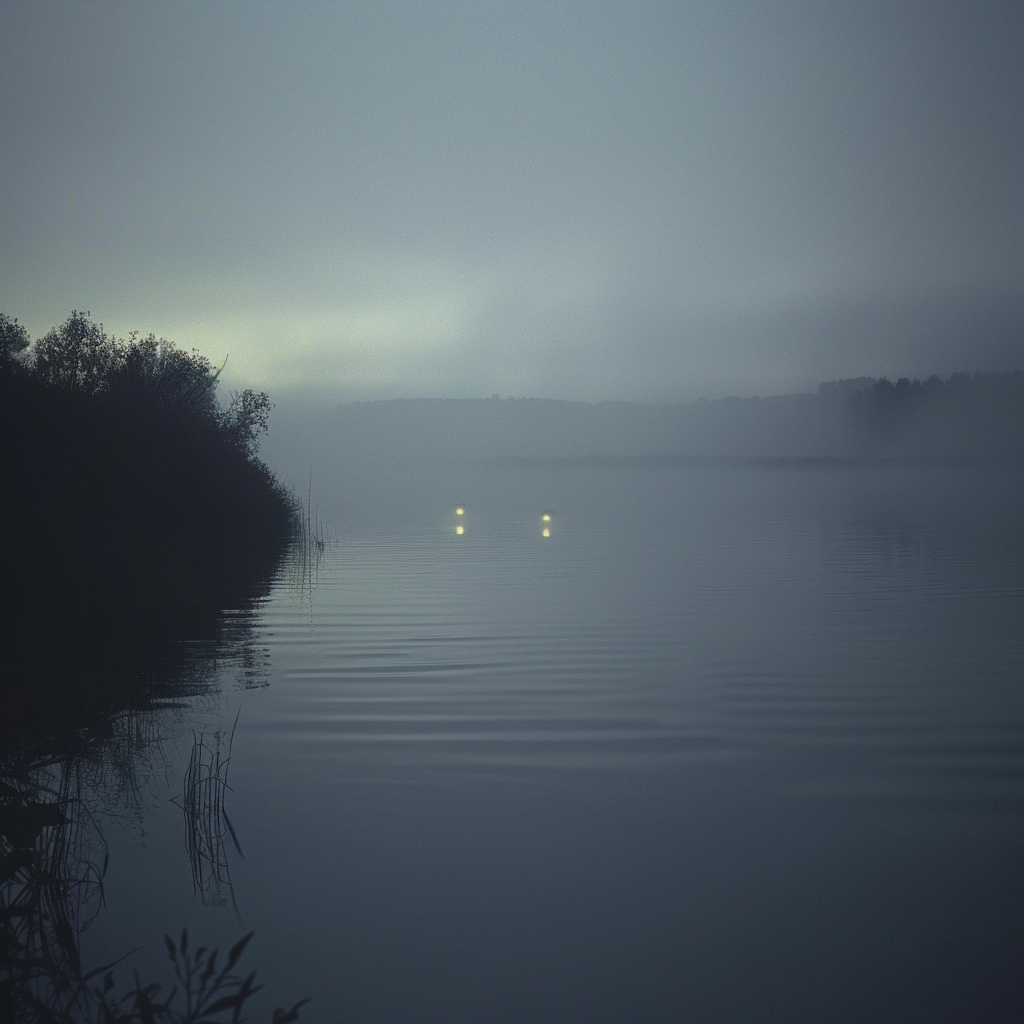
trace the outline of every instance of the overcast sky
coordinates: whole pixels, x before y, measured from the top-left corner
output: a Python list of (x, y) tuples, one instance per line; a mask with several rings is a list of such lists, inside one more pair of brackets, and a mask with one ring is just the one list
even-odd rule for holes
[(835, 377), (1024, 368), (1024, 5), (1018, 0), (793, 0), (517, 0), (513, 2), (258, 0), (4, 0), (0, 10), (0, 306), (38, 335), (83, 308), (114, 333), (152, 332), (228, 364), (229, 383), (358, 399), (423, 395), (667, 399), (805, 391)]

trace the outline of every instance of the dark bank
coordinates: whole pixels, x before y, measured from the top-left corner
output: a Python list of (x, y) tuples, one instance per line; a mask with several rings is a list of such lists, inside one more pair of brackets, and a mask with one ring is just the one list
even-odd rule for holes
[(217, 397), (218, 371), (198, 353), (186, 353), (154, 337), (117, 340), (77, 311), (18, 358), (12, 349), (25, 342), (9, 324), (0, 379), (4, 474), (9, 498), (3, 504), (3, 642), (9, 680), (31, 676), (32, 685), (98, 687), (114, 660), (127, 669), (154, 644), (192, 634), (217, 610), (255, 596), (286, 547), (295, 525), (295, 502), (256, 455), (260, 438), (267, 429), (269, 396), (246, 389), (222, 407)]
[[(257, 457), (271, 406), (268, 395), (245, 389), (221, 405), (217, 395), (219, 372), (207, 359), (154, 337), (115, 339), (83, 313), (77, 312), (32, 345), (18, 321), (0, 315), (0, 443), (5, 497), (0, 510), (0, 897), (0, 1021), (181, 1021), (234, 1019), (261, 986), (239, 964), (251, 933), (218, 955), (169, 921), (152, 922), (154, 943), (166, 928), (171, 982), (141, 979), (125, 964), (82, 964), (80, 934), (101, 910), (108, 855), (92, 802), (103, 795), (130, 804), (137, 782), (135, 762), (153, 745), (159, 715), (213, 686), (213, 662), (190, 654), (197, 642), (215, 648), (244, 638), (227, 636), (223, 610), (247, 608), (267, 594), (272, 576), (300, 527), (299, 504)], [(301, 1003), (273, 1015), (276, 1022), (297, 1019)]]

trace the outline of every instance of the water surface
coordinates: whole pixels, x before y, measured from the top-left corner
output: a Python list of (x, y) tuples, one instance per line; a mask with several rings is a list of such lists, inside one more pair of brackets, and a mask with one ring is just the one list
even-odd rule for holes
[(154, 940), (182, 922), (222, 943), (241, 932), (227, 892), (194, 895), (173, 795), (196, 728), (227, 730), (239, 709), (227, 806), (245, 858), (229, 847), (230, 889), (245, 927), (257, 929), (253, 963), (278, 1003), (312, 994), (304, 1019), (366, 1021), (1008, 1021), (1021, 1019), (1024, 940), (1024, 535), (1021, 475), (1006, 470), (817, 464), (699, 465), (615, 462), (424, 465), (347, 474), (319, 484), (318, 510), (335, 534), (311, 579), (286, 566), (268, 602), (246, 617), (246, 649), (223, 669), (224, 694), (166, 728), (167, 775), (133, 826), (107, 826), (112, 853), (105, 908), (82, 943), (91, 958)]

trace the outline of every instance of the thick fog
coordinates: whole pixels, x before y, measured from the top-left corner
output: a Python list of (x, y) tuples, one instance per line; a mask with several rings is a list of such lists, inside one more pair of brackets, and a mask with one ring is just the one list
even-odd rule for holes
[(0, 309), (39, 337), (75, 309), (88, 311), (116, 335), (154, 333), (225, 366), (223, 383), (323, 401), (514, 396), (569, 400), (667, 402), (812, 392), (822, 380), (862, 376), (918, 377), (1024, 366), (1024, 213), (1020, 185), (1024, 171), (1024, 17), (1020, 4), (861, 0), (841, 5), (775, 2), (459, 4), (443, 0), (362, 5), (304, 2), (145, 3), (11, 0), (0, 18)]
[(277, 410), (263, 456), (286, 477), (299, 484), (307, 472), (329, 479), (356, 466), (396, 467), (426, 460), (461, 462), (484, 459), (658, 458), (663, 459), (918, 459), (967, 462), (1019, 462), (1024, 456), (1024, 373), (935, 375), (927, 380), (856, 378), (825, 382), (813, 393), (660, 404), (617, 402), (586, 403), (537, 399), (401, 400), (344, 404), (317, 412), (299, 406)]

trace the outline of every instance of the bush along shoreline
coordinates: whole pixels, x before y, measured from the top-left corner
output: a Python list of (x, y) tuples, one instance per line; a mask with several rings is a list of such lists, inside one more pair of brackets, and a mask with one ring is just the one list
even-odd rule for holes
[[(76, 312), (33, 344), (18, 321), (0, 313), (0, 859), (0, 1019), (76, 1024), (81, 1021), (174, 1022), (241, 1020), (245, 1002), (262, 987), (236, 967), (252, 933), (239, 940), (220, 962), (216, 951), (165, 938), (177, 984), (167, 991), (157, 983), (118, 984), (114, 963), (83, 974), (77, 943), (86, 901), (101, 904), (105, 861), (83, 860), (81, 787), (54, 789), (44, 783), (55, 774), (68, 783), (87, 762), (103, 776), (113, 755), (130, 779), (133, 737), (168, 697), (202, 691), (213, 681), (209, 661), (190, 657), (188, 640), (223, 641), (223, 610), (246, 607), (266, 594), (289, 546), (301, 534), (300, 505), (257, 457), (272, 405), (266, 394), (245, 389), (222, 403), (217, 394), (219, 370), (197, 352), (186, 353), (157, 337), (114, 339), (86, 313)], [(274, 1024), (297, 1020), (302, 1001), (272, 1013)]]
[(217, 393), (219, 370), (198, 352), (187, 353), (154, 336), (114, 339), (86, 313), (77, 312), (32, 344), (18, 321), (0, 314), (0, 460), (5, 494), (0, 515), (0, 569), (4, 583), (0, 606), (0, 656), (10, 688), (69, 687), (83, 693), (137, 668), (159, 647), (171, 641), (209, 637), (221, 609), (244, 606), (264, 593), (298, 525), (297, 502), (257, 457), (272, 405), (267, 394), (245, 389), (222, 404)]

